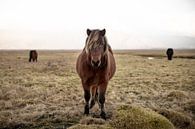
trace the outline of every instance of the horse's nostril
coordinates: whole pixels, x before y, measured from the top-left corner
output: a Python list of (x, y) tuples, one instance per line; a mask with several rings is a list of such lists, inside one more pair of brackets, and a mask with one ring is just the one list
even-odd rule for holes
[(95, 63), (98, 64), (99, 64), (100, 61), (99, 60)]
[(92, 60), (92, 64), (95, 64), (95, 61)]

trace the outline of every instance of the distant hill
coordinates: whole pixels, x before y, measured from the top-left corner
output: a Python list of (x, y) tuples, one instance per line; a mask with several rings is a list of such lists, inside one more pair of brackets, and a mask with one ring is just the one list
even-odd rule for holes
[(186, 49), (191, 49), (195, 48), (195, 37), (185, 36), (166, 36), (164, 37), (157, 37), (158, 40), (162, 42), (162, 47), (166, 48), (169, 47), (180, 49), (184, 49), (188, 48)]
[(176, 35), (162, 34), (146, 35), (148, 36), (142, 35), (126, 34), (126, 35), (118, 33), (117, 37), (113, 36), (117, 39), (114, 39), (110, 38), (109, 40), (112, 44), (114, 48), (131, 49), (165, 49), (171, 47), (171, 48), (180, 49), (195, 49), (195, 37), (189, 36), (182, 36)]

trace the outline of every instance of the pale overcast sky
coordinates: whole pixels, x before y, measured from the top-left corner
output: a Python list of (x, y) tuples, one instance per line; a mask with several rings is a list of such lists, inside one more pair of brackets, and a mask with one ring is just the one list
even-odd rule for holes
[(107, 32), (106, 34), (110, 45), (115, 49), (132, 49), (155, 48), (165, 48), (169, 47), (180, 48), (195, 48), (195, 0), (95, 0), (97, 1), (91, 0), (0, 0), (0, 49), (81, 49), (84, 47), (86, 36), (86, 28), (94, 29), (98, 28), (101, 29), (106, 28)]

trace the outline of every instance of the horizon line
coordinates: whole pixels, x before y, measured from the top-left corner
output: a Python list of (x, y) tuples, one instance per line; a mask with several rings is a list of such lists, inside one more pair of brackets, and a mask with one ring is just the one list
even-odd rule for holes
[[(0, 47), (0, 51), (13, 51), (11, 50), (16, 51), (24, 51), (33, 50), (48, 51), (79, 51), (84, 49), (1, 49)], [(115, 51), (116, 50), (116, 51), (121, 50), (125, 50), (123, 51), (130, 50), (165, 50), (169, 48), (169, 47), (165, 48), (137, 48), (125, 49), (111, 49)], [(179, 50), (195, 50), (195, 48), (174, 48), (172, 49)]]

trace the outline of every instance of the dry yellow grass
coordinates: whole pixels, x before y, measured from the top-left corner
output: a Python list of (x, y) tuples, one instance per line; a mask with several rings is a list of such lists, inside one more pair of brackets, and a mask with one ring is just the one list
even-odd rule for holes
[[(75, 64), (79, 51), (38, 51), (39, 54), (38, 63), (28, 63), (28, 51), (0, 51), (0, 128), (65, 128), (79, 123), (79, 122), (83, 117), (83, 110), (84, 104), (83, 91), (80, 82), (80, 80), (75, 71)], [(178, 58), (174, 58), (173, 61), (168, 61), (164, 55), (165, 51), (114, 51), (117, 65), (117, 70), (114, 78), (110, 81), (106, 95), (106, 109), (109, 119), (112, 117), (114, 110), (119, 106), (125, 104), (133, 104), (149, 108), (170, 109), (184, 114), (194, 121), (195, 116), (193, 107), (195, 98), (195, 60), (188, 57), (195, 57), (195, 51), (176, 51), (175, 53)], [(99, 117), (98, 107), (96, 104), (90, 115), (93, 117)], [(149, 60), (151, 56), (154, 58)]]

